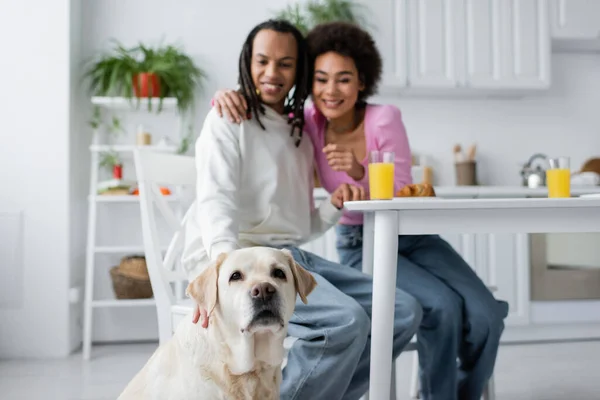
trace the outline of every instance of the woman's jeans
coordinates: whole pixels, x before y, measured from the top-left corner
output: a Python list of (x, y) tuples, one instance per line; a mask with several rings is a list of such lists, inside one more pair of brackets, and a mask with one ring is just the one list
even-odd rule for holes
[[(504, 328), (504, 319), (508, 313), (508, 303), (497, 300), (472, 269), (448, 243), (437, 235), (398, 236), (398, 255), (397, 288), (410, 294), (420, 302), (423, 310), (422, 322), (417, 333), (422, 399), (427, 400), (480, 400), (484, 387), (493, 372), (500, 338)], [(337, 248), (341, 264), (362, 270), (362, 225), (336, 225)]]

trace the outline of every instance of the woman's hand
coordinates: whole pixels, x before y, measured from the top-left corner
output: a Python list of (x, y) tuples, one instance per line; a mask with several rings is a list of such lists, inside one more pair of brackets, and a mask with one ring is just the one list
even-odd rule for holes
[(344, 171), (345, 173), (356, 181), (360, 180), (364, 177), (365, 171), (364, 166), (359, 163), (351, 149), (345, 146), (336, 144), (328, 144), (322, 150), (326, 155), (330, 167), (336, 171)]
[(365, 191), (363, 187), (356, 186), (343, 183), (331, 194), (331, 204), (337, 208), (342, 210), (345, 201), (358, 201), (366, 199)]
[(213, 98), (213, 106), (220, 117), (223, 117), (223, 114), (232, 122), (240, 124), (243, 120), (248, 119), (247, 112), (247, 103), (244, 97), (238, 92), (234, 90), (217, 90)]

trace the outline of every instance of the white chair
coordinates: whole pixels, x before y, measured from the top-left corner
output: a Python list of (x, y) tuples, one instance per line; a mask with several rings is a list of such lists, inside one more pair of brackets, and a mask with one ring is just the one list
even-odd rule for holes
[[(184, 292), (187, 277), (181, 268), (180, 259), (183, 243), (185, 218), (178, 217), (160, 192), (159, 186), (177, 187), (176, 192), (182, 193), (184, 189), (193, 189), (196, 182), (195, 162), (193, 157), (164, 153), (143, 149), (139, 149), (134, 151), (134, 158), (140, 194), (142, 228), (145, 256), (156, 305), (159, 330), (159, 343), (163, 343), (169, 339), (178, 323), (193, 310), (194, 305), (192, 300), (185, 297)], [(162, 255), (161, 237), (159, 227), (159, 216), (165, 219), (173, 235), (164, 257)], [(288, 353), (297, 338), (287, 337), (283, 345)], [(288, 362), (285, 357), (283, 367)]]
[[(365, 213), (363, 225), (363, 272), (372, 276), (373, 270), (373, 250), (374, 228), (374, 221), (372, 213)], [(411, 399), (419, 399), (420, 386), (419, 377), (419, 363), (415, 336), (403, 351), (414, 351), (413, 356), (413, 363), (411, 381), (409, 393)], [(392, 373), (393, 391), (391, 395), (392, 400), (403, 398), (398, 382), (402, 377), (397, 374), (398, 369), (394, 366)], [(494, 377), (492, 374), (484, 390), (483, 397), (484, 400), (495, 400), (495, 394)], [(487, 286), (493, 293), (496, 289), (495, 287)], [(368, 400), (368, 396), (364, 396), (364, 400)]]
[[(156, 304), (160, 345), (171, 337), (178, 322), (193, 310), (193, 301), (184, 297), (184, 287), (187, 277), (181, 268), (179, 260), (183, 243), (183, 226), (185, 219), (178, 217), (176, 213), (159, 190), (159, 186), (170, 186), (173, 192), (180, 192), (187, 187), (191, 188), (195, 185), (196, 177), (195, 163), (193, 158), (184, 156), (137, 148), (134, 152), (134, 159), (139, 188), (142, 232), (146, 262)], [(159, 229), (160, 217), (164, 219), (173, 234), (164, 256), (162, 254), (163, 245), (161, 239), (163, 229)]]

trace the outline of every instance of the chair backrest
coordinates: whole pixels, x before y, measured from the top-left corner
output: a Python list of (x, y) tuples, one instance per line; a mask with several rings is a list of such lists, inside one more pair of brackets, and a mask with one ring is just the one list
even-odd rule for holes
[[(171, 336), (170, 308), (183, 296), (181, 284), (187, 279), (181, 268), (180, 258), (183, 242), (183, 228), (187, 215), (182, 218), (181, 213), (176, 212), (170, 204), (177, 204), (178, 198), (186, 187), (191, 188), (195, 186), (196, 178), (195, 162), (193, 157), (172, 154), (146, 149), (135, 149), (134, 154), (134, 159), (139, 188), (142, 231), (146, 262), (156, 304), (159, 328), (161, 338)], [(159, 222), (166, 222), (168, 228), (173, 234), (163, 258), (164, 245), (160, 240), (164, 229), (159, 228)], [(161, 193), (160, 187), (168, 187), (176, 201)]]

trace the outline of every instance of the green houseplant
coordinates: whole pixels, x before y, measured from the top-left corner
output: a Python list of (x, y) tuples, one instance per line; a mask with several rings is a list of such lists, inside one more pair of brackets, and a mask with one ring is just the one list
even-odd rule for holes
[(277, 18), (284, 19), (295, 25), (305, 36), (312, 28), (321, 23), (340, 21), (348, 22), (367, 27), (367, 21), (364, 16), (365, 8), (361, 5), (356, 3), (351, 0), (310, 0), (301, 4), (290, 4), (284, 9), (276, 13)]
[(111, 171), (114, 179), (122, 179), (122, 162), (117, 152), (110, 150), (111, 151), (102, 152), (100, 155), (100, 161), (99, 166), (102, 168), (106, 168), (107, 170)]
[[(84, 73), (84, 78), (89, 80), (90, 91), (97, 96), (117, 96), (134, 99), (147, 98), (159, 98), (158, 112), (162, 110), (163, 98), (168, 97), (177, 98), (179, 110), (183, 112), (193, 105), (197, 88), (202, 87), (202, 82), (206, 77), (206, 73), (194, 63), (191, 57), (178, 47), (171, 45), (152, 47), (141, 43), (130, 48), (125, 48), (119, 41), (114, 41), (114, 46), (108, 53), (102, 54), (92, 61)], [(152, 111), (152, 102), (148, 102), (148, 109)]]

